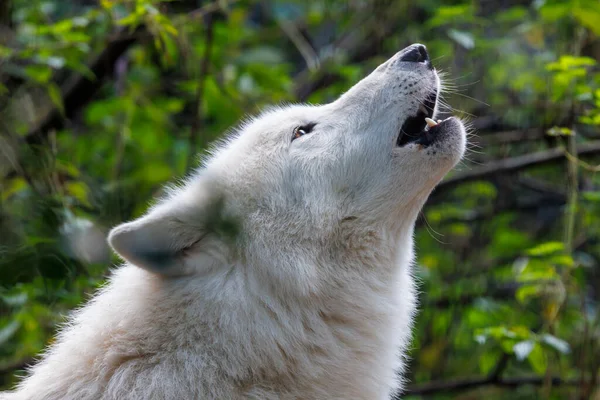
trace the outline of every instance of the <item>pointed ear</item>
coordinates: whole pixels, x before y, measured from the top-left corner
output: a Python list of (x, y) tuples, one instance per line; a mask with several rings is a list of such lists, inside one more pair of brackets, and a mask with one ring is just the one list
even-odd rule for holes
[[(206, 268), (215, 263), (214, 250), (222, 245), (228, 245), (235, 241), (241, 228), (241, 221), (226, 212), (225, 197), (212, 187), (207, 191), (207, 185), (197, 182), (173, 194), (170, 199), (155, 207), (146, 215), (137, 220), (120, 225), (111, 231), (108, 238), (110, 246), (125, 260), (132, 264), (151, 272), (166, 276), (179, 276), (193, 273), (199, 268)], [(210, 247), (211, 251), (203, 251)]]
[(189, 224), (172, 213), (168, 212), (153, 211), (149, 214), (137, 220), (119, 225), (110, 232), (108, 239), (110, 245), (122, 258), (130, 263), (154, 273), (170, 276), (179, 276), (192, 272), (190, 266), (186, 264), (184, 254), (186, 250), (198, 245), (205, 233), (201, 226), (193, 226), (190, 217)]

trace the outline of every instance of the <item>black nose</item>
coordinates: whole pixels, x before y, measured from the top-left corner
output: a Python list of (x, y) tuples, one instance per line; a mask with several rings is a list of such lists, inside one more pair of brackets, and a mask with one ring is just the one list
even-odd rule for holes
[(425, 46), (421, 44), (413, 44), (402, 51), (401, 55), (399, 60), (405, 62), (420, 62), (427, 63), (430, 61), (428, 53)]

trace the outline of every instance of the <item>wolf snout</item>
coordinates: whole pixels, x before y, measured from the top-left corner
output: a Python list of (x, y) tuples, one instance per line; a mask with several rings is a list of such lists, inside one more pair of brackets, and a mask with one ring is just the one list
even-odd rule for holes
[(429, 55), (425, 46), (421, 44), (417, 43), (407, 47), (401, 51), (399, 57), (399, 61), (404, 62), (422, 63), (427, 65), (431, 69), (433, 68), (430, 59)]

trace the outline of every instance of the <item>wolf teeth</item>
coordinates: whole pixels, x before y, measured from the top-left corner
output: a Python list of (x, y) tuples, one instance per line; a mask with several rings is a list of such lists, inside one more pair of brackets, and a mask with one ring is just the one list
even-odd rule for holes
[(436, 126), (439, 123), (437, 122), (436, 122), (432, 119), (427, 117), (426, 116), (425, 121), (427, 124), (427, 126), (431, 128), (432, 127)]

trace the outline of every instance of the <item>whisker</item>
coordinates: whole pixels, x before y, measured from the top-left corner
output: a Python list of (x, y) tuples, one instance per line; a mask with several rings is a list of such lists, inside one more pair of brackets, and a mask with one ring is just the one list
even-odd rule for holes
[(425, 226), (427, 230), (431, 237), (441, 244), (449, 244), (444, 242), (437, 237), (432, 234), (435, 234), (440, 237), (441, 237), (445, 236), (443, 234), (438, 232), (434, 229), (432, 228), (427, 219), (425, 214), (422, 211), (421, 214), (425, 223)]
[[(467, 147), (466, 149), (469, 154), (485, 155), (486, 153), (482, 151), (475, 150), (472, 148)], [(473, 160), (466, 158), (470, 161), (474, 161)]]
[[(472, 150), (476, 151), (482, 154), (484, 154), (484, 152), (479, 150), (483, 150), (483, 147), (477, 144), (472, 142), (468, 142), (467, 144), (467, 148), (470, 150)], [(473, 150), (475, 149), (477, 149), (477, 150)]]
[[(468, 161), (473, 164), (478, 165), (478, 166), (483, 165), (483, 162), (478, 161), (471, 158), (466, 155), (465, 155), (461, 161), (465, 160)], [(469, 153), (472, 153), (472, 151), (469, 151)]]
[(472, 100), (480, 104), (490, 107), (490, 105), (489, 104), (477, 99), (459, 92), (453, 92), (452, 94), (464, 97), (465, 98)]
[[(444, 55), (441, 55), (433, 59), (431, 59), (431, 62), (433, 62), (444, 58), (448, 56), (446, 54), (442, 54)], [(438, 71), (438, 75), (439, 73), (441, 71)]]

